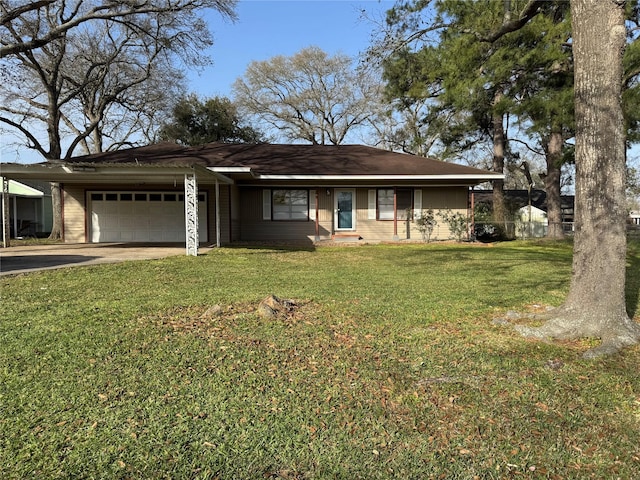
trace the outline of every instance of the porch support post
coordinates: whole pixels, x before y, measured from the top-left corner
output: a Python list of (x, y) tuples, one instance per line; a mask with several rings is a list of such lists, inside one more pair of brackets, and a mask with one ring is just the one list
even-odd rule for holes
[(198, 256), (199, 235), (198, 224), (198, 190), (196, 174), (194, 173), (185, 173), (184, 181), (185, 195), (185, 221), (186, 243), (186, 254), (189, 256)]
[(221, 244), (221, 239), (220, 218), (220, 207), (219, 209), (220, 201), (220, 195), (219, 182), (217, 178), (215, 180), (215, 211), (216, 233), (216, 247), (220, 248)]
[(10, 235), (9, 200), (9, 181), (7, 177), (2, 177), (2, 237), (3, 247), (6, 248), (10, 246)]
[(394, 233), (393, 238), (394, 242), (399, 240), (398, 234), (397, 221), (397, 191), (396, 187), (394, 187), (393, 198), (393, 223)]
[(17, 197), (14, 197), (13, 206), (13, 218), (14, 238), (18, 236), (18, 218), (17, 201)]
[(315, 191), (315, 240), (317, 243), (320, 239), (319, 232), (319, 192), (320, 188), (318, 187)]
[(470, 215), (471, 223), (469, 235), (470, 235), (470, 239), (471, 241), (475, 241), (475, 193), (474, 188), (472, 185), (470, 192), (470, 211), (471, 209)]

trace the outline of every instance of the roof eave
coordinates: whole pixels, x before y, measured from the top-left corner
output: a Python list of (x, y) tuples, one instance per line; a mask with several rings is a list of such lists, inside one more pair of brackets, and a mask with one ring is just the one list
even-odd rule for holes
[(446, 174), (442, 175), (256, 175), (256, 178), (262, 180), (301, 181), (312, 180), (325, 181), (329, 180), (362, 181), (376, 181), (395, 180), (404, 181), (408, 180), (423, 181), (427, 181), (458, 180), (468, 182), (481, 182), (495, 180), (504, 180), (505, 176), (502, 174)]
[(130, 183), (156, 181), (161, 182), (174, 181), (186, 174), (194, 172), (200, 176), (213, 176), (223, 183), (235, 183), (232, 179), (225, 175), (218, 173), (197, 165), (181, 166), (154, 166), (132, 165), (123, 166), (113, 165), (84, 164), (50, 163), (46, 164), (2, 164), (2, 174), (8, 178), (15, 179), (35, 179), (55, 182), (76, 183), (90, 182), (95, 183)]

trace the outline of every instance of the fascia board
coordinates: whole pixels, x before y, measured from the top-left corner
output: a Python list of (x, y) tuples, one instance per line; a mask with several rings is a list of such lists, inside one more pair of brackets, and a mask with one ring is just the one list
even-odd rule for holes
[[(94, 182), (99, 183), (120, 183), (127, 184), (141, 182), (157, 181), (161, 182), (172, 181), (185, 174), (195, 172), (193, 167), (155, 167), (133, 166), (113, 166), (61, 164), (2, 164), (1, 168), (4, 176), (13, 179), (35, 179), (49, 181), (72, 183)], [(211, 172), (202, 169), (201, 173), (212, 176)]]
[(234, 167), (222, 166), (207, 167), (208, 170), (219, 173), (251, 173), (252, 170), (251, 167), (240, 167), (232, 166)]
[(448, 180), (481, 181), (496, 180), (505, 179), (505, 174), (494, 174), (474, 175), (476, 174), (462, 175), (456, 175), (351, 175), (347, 176), (343, 175), (258, 175), (259, 180), (280, 180), (288, 181), (323, 180), (366, 181), (383, 181), (406, 180), (425, 181)]

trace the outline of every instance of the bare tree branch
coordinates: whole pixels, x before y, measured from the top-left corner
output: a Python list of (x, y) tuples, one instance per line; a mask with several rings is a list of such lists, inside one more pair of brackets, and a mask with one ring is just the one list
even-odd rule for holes
[[(99, 20), (118, 20), (135, 25), (130, 19), (139, 17), (146, 14), (158, 14), (173, 13), (182, 10), (186, 11), (204, 8), (214, 8), (230, 19), (236, 19), (234, 11), (236, 0), (178, 0), (174, 2), (159, 2), (155, 1), (135, 2), (123, 0), (114, 0), (96, 4), (84, 13), (79, 12), (84, 0), (79, 0), (76, 11), (67, 19), (60, 17), (61, 21), (58, 25), (51, 25), (50, 29), (42, 33), (36, 31), (31, 39), (15, 38), (11, 42), (3, 39), (0, 49), (0, 57), (16, 54), (39, 48), (61, 37), (68, 31), (84, 23)], [(8, 9), (6, 0), (2, 0), (0, 4), (3, 12), (2, 25), (5, 26), (18, 19), (24, 14), (37, 11), (54, 4), (58, 0), (43, 0), (14, 9)]]
[(24, 14), (31, 11), (36, 10), (51, 4), (57, 0), (40, 0), (34, 2), (26, 3), (23, 5), (9, 10), (5, 2), (0, 2), (0, 8), (2, 11), (2, 15), (0, 18), (0, 25), (5, 25), (9, 23)]

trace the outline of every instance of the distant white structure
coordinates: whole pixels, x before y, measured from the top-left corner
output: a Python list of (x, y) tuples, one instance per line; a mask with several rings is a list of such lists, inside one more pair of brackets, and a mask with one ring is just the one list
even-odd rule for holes
[(518, 209), (516, 216), (516, 233), (523, 238), (537, 238), (546, 236), (548, 228), (548, 221), (546, 212), (539, 208), (532, 206), (525, 206)]

